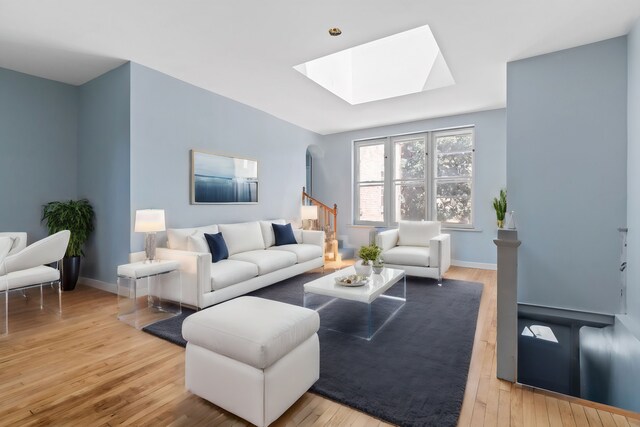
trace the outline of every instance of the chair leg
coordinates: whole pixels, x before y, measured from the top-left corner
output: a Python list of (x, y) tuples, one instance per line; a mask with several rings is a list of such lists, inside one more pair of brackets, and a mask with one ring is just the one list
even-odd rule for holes
[(53, 308), (53, 305), (50, 300), (48, 309), (54, 312), (58, 315), (62, 315), (62, 295), (61, 284), (58, 280), (58, 282), (51, 282), (47, 284), (52, 288), (50, 289), (54, 292), (57, 299), (57, 307)]
[(1, 292), (4, 294), (4, 312), (3, 327), (0, 331), (0, 335), (4, 335), (8, 334), (8, 291), (6, 290)]

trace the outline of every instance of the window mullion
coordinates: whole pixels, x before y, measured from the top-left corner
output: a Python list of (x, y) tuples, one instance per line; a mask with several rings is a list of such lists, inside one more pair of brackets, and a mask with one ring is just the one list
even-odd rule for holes
[(385, 167), (384, 202), (384, 222), (386, 226), (390, 226), (393, 221), (392, 216), (395, 207), (394, 205), (393, 182), (394, 178), (393, 163), (393, 154), (392, 139), (388, 136), (385, 143)]

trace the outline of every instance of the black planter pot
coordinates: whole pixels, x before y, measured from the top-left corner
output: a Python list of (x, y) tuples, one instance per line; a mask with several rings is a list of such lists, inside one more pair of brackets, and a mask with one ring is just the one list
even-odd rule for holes
[(74, 289), (78, 280), (79, 275), (80, 271), (80, 266), (81, 256), (75, 256), (73, 257), (64, 257), (62, 261), (61, 278), (61, 285), (63, 291), (70, 291)]

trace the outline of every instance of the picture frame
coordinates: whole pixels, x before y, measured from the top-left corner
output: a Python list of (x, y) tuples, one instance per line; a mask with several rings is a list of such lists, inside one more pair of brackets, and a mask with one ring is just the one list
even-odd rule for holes
[(221, 154), (194, 150), (191, 150), (190, 197), (191, 204), (257, 204), (259, 194), (258, 163), (257, 159), (252, 159)]

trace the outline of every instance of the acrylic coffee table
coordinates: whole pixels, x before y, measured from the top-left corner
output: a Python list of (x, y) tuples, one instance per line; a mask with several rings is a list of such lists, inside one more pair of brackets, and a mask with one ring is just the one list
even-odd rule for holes
[(359, 287), (345, 287), (336, 283), (334, 278), (356, 274), (353, 267), (346, 268), (312, 281), (304, 285), (304, 306), (320, 312), (321, 316), (321, 327), (345, 333), (369, 340), (393, 318), (404, 305), (406, 301), (406, 276), (403, 270), (384, 268), (380, 274), (372, 274), (368, 283)]

